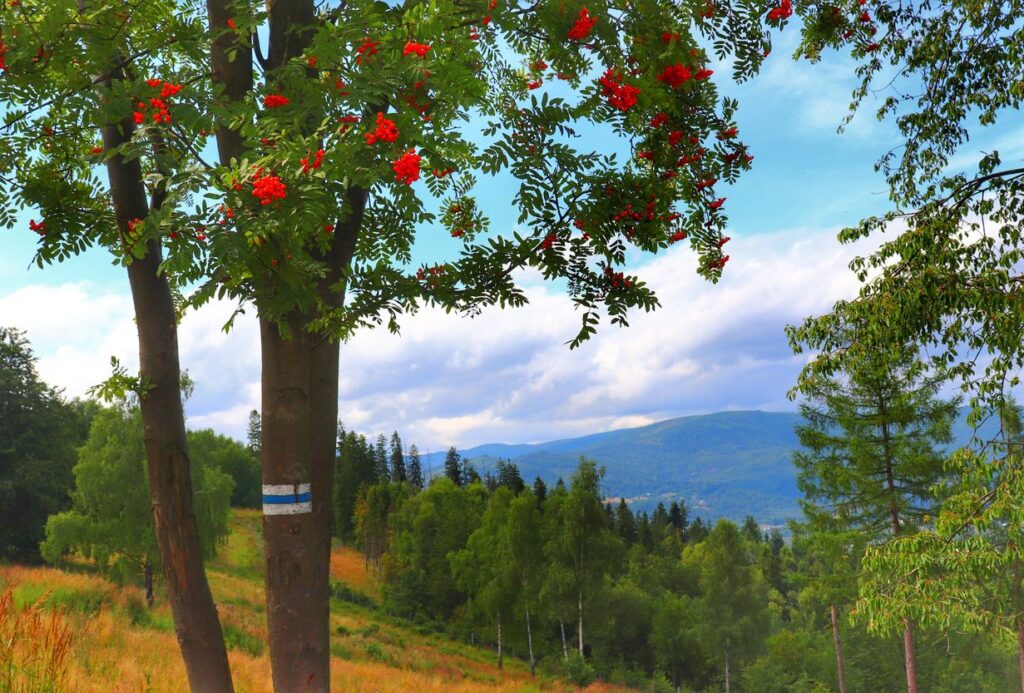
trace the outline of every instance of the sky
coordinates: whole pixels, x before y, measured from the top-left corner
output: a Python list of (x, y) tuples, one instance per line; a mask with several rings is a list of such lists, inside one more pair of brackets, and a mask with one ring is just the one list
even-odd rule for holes
[[(714, 286), (696, 276), (696, 258), (683, 243), (640, 263), (637, 272), (658, 294), (663, 307), (652, 314), (632, 314), (628, 329), (607, 327), (581, 348), (571, 351), (565, 343), (577, 333), (579, 317), (560, 289), (527, 272), (521, 275), (530, 305), (515, 310), (488, 310), (472, 320), (429, 309), (403, 320), (400, 337), (383, 330), (362, 332), (342, 346), (339, 415), (347, 428), (371, 434), (396, 430), (425, 452), (492, 442), (528, 443), (646, 424), (673, 417), (734, 409), (789, 410), (796, 406), (786, 397), (806, 356), (793, 355), (783, 328), (828, 310), (837, 299), (854, 297), (858, 284), (846, 266), (854, 256), (869, 251), (876, 239), (841, 247), (834, 238), (841, 228), (888, 209), (884, 181), (873, 169), (874, 160), (900, 141), (892, 125), (874, 120), (872, 99), (842, 135), (837, 133), (854, 87), (852, 61), (834, 53), (817, 65), (791, 60), (796, 27), (777, 37), (775, 49), (758, 77), (743, 85), (727, 84), (727, 66), (715, 65), (721, 91), (740, 100), (739, 133), (755, 157), (753, 168), (736, 185), (717, 189), (727, 199), (731, 259), (722, 280)], [(24, 329), (34, 348), (42, 378), (76, 397), (109, 376), (111, 356), (131, 368), (137, 366), (137, 345), (126, 275), (100, 250), (42, 270), (31, 264), (37, 236), (27, 229), (28, 209), (16, 229), (0, 230), (0, 325)], [(249, 411), (259, 408), (259, 330), (252, 313), (241, 317), (228, 335), (221, 329), (234, 306), (216, 302), (186, 317), (180, 329), (181, 361), (197, 385), (186, 407), (189, 425), (243, 438)], [(993, 147), (1017, 158), (1024, 152), (1024, 131), (1004, 127), (982, 131), (962, 154), (965, 166)], [(508, 187), (484, 180), (478, 202), (491, 213), (493, 229), (511, 228)]]

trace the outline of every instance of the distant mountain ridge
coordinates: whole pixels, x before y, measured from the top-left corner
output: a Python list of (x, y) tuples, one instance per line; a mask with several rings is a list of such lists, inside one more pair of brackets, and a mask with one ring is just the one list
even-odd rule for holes
[[(472, 462), (480, 473), (493, 468), (498, 458), (512, 459), (528, 484), (538, 475), (550, 485), (560, 477), (567, 481), (582, 455), (605, 467), (603, 489), (609, 498), (625, 497), (635, 509), (651, 510), (659, 503), (682, 499), (693, 514), (712, 519), (723, 517), (740, 520), (749, 513), (765, 525), (779, 525), (800, 515), (796, 474), (790, 458), (799, 445), (794, 429), (802, 419), (797, 412), (729, 411), (675, 418), (635, 428), (622, 429), (536, 444), (511, 444), (489, 443), (459, 451)], [(955, 447), (967, 443), (972, 435), (963, 414), (954, 426)], [(443, 468), (444, 452), (427, 455), (425, 461), (436, 474)]]

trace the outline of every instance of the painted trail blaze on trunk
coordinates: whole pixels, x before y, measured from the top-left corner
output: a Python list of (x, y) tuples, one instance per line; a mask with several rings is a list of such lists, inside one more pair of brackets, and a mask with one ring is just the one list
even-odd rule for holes
[(262, 488), (262, 502), (264, 515), (286, 515), (312, 513), (312, 500), (311, 485), (307, 483), (295, 483), (293, 484), (264, 484)]
[(310, 479), (310, 416), (308, 338), (298, 316), (284, 326), (261, 318), (261, 337), (263, 360), (262, 390), (263, 414), (261, 457), (263, 485), (265, 579), (268, 613), (268, 631), (274, 689), (280, 691), (329, 691), (329, 645), (320, 637), (321, 621), (327, 618), (324, 601), (321, 597), (315, 570), (318, 558), (317, 530), (312, 510), (316, 499)]

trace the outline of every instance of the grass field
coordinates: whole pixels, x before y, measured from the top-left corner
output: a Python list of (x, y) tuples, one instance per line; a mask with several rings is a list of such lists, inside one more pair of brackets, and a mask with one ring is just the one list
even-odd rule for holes
[[(93, 572), (87, 565), (73, 564), (64, 569), (0, 565), (0, 691), (51, 691), (98, 692), (129, 691), (180, 692), (187, 688), (170, 612), (159, 592), (156, 608), (147, 610), (141, 588), (118, 586)], [(331, 561), (332, 576), (355, 593), (357, 600), (331, 600), (332, 689), (339, 691), (449, 692), (571, 690), (561, 682), (531, 679), (523, 662), (506, 658), (504, 670), (497, 670), (493, 651), (448, 640), (437, 634), (419, 632), (379, 613), (373, 604), (380, 599), (377, 578), (365, 570), (362, 557), (356, 550), (338, 546)], [(263, 587), (259, 512), (235, 511), (230, 536), (207, 570), (224, 629), (237, 691), (271, 691)], [(612, 691), (618, 688), (594, 684), (588, 691)]]

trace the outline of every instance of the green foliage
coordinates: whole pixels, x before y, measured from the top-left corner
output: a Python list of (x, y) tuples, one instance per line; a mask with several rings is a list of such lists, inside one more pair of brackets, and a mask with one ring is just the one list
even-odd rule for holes
[[(719, 245), (727, 218), (697, 181), (712, 178), (733, 182), (749, 167), (744, 144), (729, 134), (737, 104), (719, 94), (709, 72), (694, 76), (714, 58), (731, 61), (738, 79), (753, 76), (769, 46), (761, 5), (750, 0), (719, 3), (708, 17), (696, 5), (660, 0), (629, 8), (603, 2), (588, 5), (598, 23), (586, 41), (567, 38), (581, 7), (553, 1), (527, 8), (478, 5), (470, 13), (487, 21), (469, 30), (464, 5), (447, 0), (390, 5), (369, 0), (318, 7), (307, 52), (258, 73), (261, 85), (228, 102), (210, 78), (208, 45), (225, 32), (245, 44), (268, 19), (261, 7), (239, 6), (235, 27), (208, 27), (202, 3), (159, 0), (123, 16), (121, 2), (95, 2), (84, 12), (77, 3), (24, 1), (2, 9), (7, 67), (0, 85), (0, 101), (6, 104), (0, 153), (0, 223), (11, 226), (18, 208), (32, 208), (46, 221), (36, 261), (45, 266), (100, 244), (125, 264), (142, 255), (149, 240), (163, 245), (164, 266), (177, 286), (198, 286), (183, 304), (200, 305), (216, 296), (259, 302), (262, 315), (279, 315), (311, 305), (309, 328), (345, 338), (361, 327), (383, 325), (397, 331), (401, 317), (428, 304), (473, 315), (486, 305), (518, 306), (527, 300), (515, 277), (525, 267), (564, 284), (583, 318), (574, 345), (589, 337), (602, 320), (625, 326), (629, 309), (654, 310), (658, 300), (642, 280), (625, 274), (629, 248), (656, 253), (684, 236), (697, 255), (700, 274), (717, 281), (726, 260)], [(161, 192), (145, 220), (114, 219), (95, 166), (117, 156), (141, 160), (147, 182)], [(337, 309), (318, 292), (331, 236), (325, 226), (350, 233), (353, 256), (343, 271), (350, 300)], [(480, 175), (511, 177), (519, 215), (517, 227), (492, 230), (475, 188)], [(414, 231), (431, 227), (454, 235), (452, 249), (433, 261), (413, 263)], [(244, 156), (211, 165), (206, 140), (218, 125), (229, 125), (241, 139)], [(115, 151), (94, 150), (96, 126), (119, 122), (130, 139)], [(254, 195), (254, 179), (273, 175), (284, 185), (285, 195), (262, 206)], [(149, 101), (162, 91), (152, 79), (183, 86), (164, 103), (170, 122), (154, 121)], [(396, 123), (396, 141), (367, 142), (378, 112)], [(413, 171), (433, 172), (417, 184), (396, 177), (396, 162), (414, 154)], [(617, 89), (635, 89), (635, 100), (618, 105), (595, 75), (606, 73)], [(691, 77), (675, 87), (658, 76), (670, 66), (685, 67)], [(611, 152), (612, 142), (646, 154), (622, 160)], [(421, 58), (402, 49), (410, 39), (431, 46)], [(125, 68), (106, 83), (94, 79), (115, 63)], [(562, 78), (558, 94), (527, 86), (556, 80)], [(268, 92), (288, 99), (281, 107), (262, 105)], [(322, 147), (325, 154), (314, 167), (300, 165)], [(355, 214), (355, 199), (368, 192), (365, 212)], [(673, 131), (686, 133), (685, 147), (667, 137)], [(662, 112), (668, 120), (660, 129), (649, 125)], [(677, 163), (682, 153), (693, 158), (688, 166)]]
[(339, 451), (334, 478), (333, 509), (334, 534), (344, 540), (354, 540), (356, 527), (354, 519), (358, 494), (365, 487), (375, 483), (379, 480), (373, 449), (364, 436), (359, 435), (352, 431), (346, 432), (342, 429), (339, 436)]
[(217, 434), (211, 430), (205, 429), (198, 431), (188, 431), (188, 440), (190, 455), (200, 466), (219, 470), (230, 476), (234, 484), (231, 500), (232, 507), (253, 508), (261, 508), (262, 496), (261, 476), (259, 460), (252, 450), (225, 436)]
[[(1004, 165), (999, 151), (990, 151), (964, 164), (959, 156), (978, 129), (996, 122), (1006, 112), (1015, 117), (1024, 92), (1019, 78), (1023, 40), (1017, 24), (1021, 3), (986, 2), (933, 4), (917, 2), (875, 7), (868, 25), (846, 11), (831, 19), (828, 5), (796, 3), (805, 21), (800, 53), (814, 59), (827, 47), (850, 48), (861, 82), (850, 108), (856, 109), (876, 85), (890, 80), (889, 66), (901, 65), (895, 92), (882, 100), (876, 115), (894, 120), (903, 141), (882, 155), (877, 165), (886, 175), (894, 210), (842, 231), (839, 238), (846, 243), (887, 230), (895, 231), (878, 249), (850, 265), (863, 284), (856, 299), (839, 301), (831, 312), (788, 329), (792, 343), (819, 353), (804, 370), (799, 387), (874, 353), (909, 343), (928, 345), (932, 364), (957, 380), (979, 407), (997, 407), (1007, 388), (1016, 385), (1024, 356), (1021, 335), (1024, 313), (1020, 300), (1021, 210), (1024, 173), (1019, 167)], [(913, 97), (899, 97), (903, 85), (928, 85)], [(877, 37), (867, 38), (867, 27), (877, 28)]]
[(579, 652), (571, 652), (564, 663), (565, 678), (579, 688), (586, 688), (595, 680), (596, 676), (594, 669)]
[[(93, 419), (88, 438), (79, 451), (79, 460), (73, 470), (75, 481), (71, 509), (51, 516), (46, 525), (46, 538), (40, 548), (44, 558), (54, 563), (72, 551), (95, 561), (100, 569), (118, 580), (136, 579), (147, 565), (159, 565), (159, 558), (151, 508), (142, 423), (138, 408), (127, 403), (100, 410)], [(233, 487), (232, 477), (222, 471), (204, 465), (201, 458), (193, 459), (192, 485), (200, 543), (206, 557), (215, 555), (218, 542), (228, 533), (228, 515)]]
[(698, 604), (702, 613), (699, 630), (703, 642), (724, 669), (735, 667), (738, 663), (751, 658), (757, 653), (771, 624), (771, 617), (768, 607), (768, 588), (754, 561), (748, 546), (736, 525), (726, 520), (719, 520), (704, 542), (686, 547), (681, 560), (686, 568), (697, 574), (701, 592)]
[(264, 650), (264, 642), (263, 640), (232, 624), (228, 623), (223, 628), (225, 645), (230, 649), (235, 649), (246, 653), (254, 657), (258, 657), (262, 655)]
[(931, 488), (944, 478), (942, 446), (952, 441), (951, 425), (957, 410), (956, 401), (943, 401), (936, 395), (942, 380), (926, 373), (911, 348), (879, 354), (858, 363), (849, 363), (841, 376), (823, 377), (807, 388), (808, 400), (800, 405), (806, 423), (796, 429), (803, 448), (792, 457), (799, 472), (798, 482), (807, 499), (801, 504), (811, 526), (861, 530), (870, 540), (901, 534), (927, 522), (937, 503)]
[(95, 411), (94, 406), (84, 402), (65, 402), (58, 392), (41, 381), (36, 370), (36, 359), (24, 334), (16, 330), (0, 327), (0, 558), (30, 558), (38, 556), (38, 546), (43, 537), (47, 516), (67, 507), (75, 456), (74, 449), (84, 438), (83, 433)]
[(1001, 413), (1001, 436), (986, 456), (965, 448), (950, 458), (947, 469), (955, 484), (932, 523), (917, 532), (880, 546), (869, 548), (864, 559), (859, 616), (871, 631), (892, 632), (906, 617), (943, 631), (954, 629), (1010, 640), (1016, 638), (1024, 610), (1024, 530), (1024, 504), (1021, 500), (1024, 490), (1021, 412), (1011, 400)]
[(708, 652), (698, 630), (698, 626), (700, 615), (698, 606), (693, 599), (686, 596), (666, 595), (653, 617), (652, 629), (650, 639), (656, 661), (661, 669), (666, 672), (673, 685), (677, 687), (681, 686), (684, 680), (696, 680), (706, 666), (705, 661), (715, 653)]
[(479, 485), (458, 488), (448, 478), (438, 478), (424, 491), (409, 499), (395, 515), (391, 553), (384, 559), (385, 605), (392, 612), (410, 617), (449, 618), (465, 600), (465, 594), (455, 583), (447, 556), (465, 547), (470, 535), (479, 525), (485, 509), (485, 489)]

